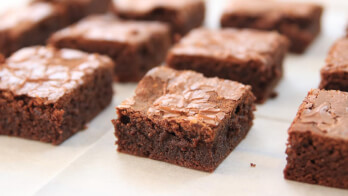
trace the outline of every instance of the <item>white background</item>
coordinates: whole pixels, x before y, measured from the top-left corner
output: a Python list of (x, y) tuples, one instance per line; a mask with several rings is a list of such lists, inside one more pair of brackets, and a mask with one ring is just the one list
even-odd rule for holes
[[(285, 158), (285, 145), (287, 137), (287, 130), (301, 102), (311, 88), (316, 88), (319, 83), (319, 70), (323, 65), (328, 49), (337, 38), (343, 36), (346, 23), (348, 23), (348, 0), (310, 0), (324, 3), (326, 8), (323, 20), (323, 30), (320, 36), (304, 55), (288, 55), (285, 64), (285, 76), (277, 89), (279, 96), (263, 105), (259, 105), (253, 127), (246, 138), (226, 159), (215, 172), (211, 174), (192, 170), (156, 161), (117, 153), (111, 120), (116, 117), (114, 107), (132, 94), (136, 84), (115, 85), (116, 94), (111, 105), (93, 121), (88, 125), (88, 129), (77, 134), (63, 144), (58, 146), (4, 136), (0, 136), (0, 195), (98, 195), (244, 195), (348, 195), (348, 191), (344, 190), (306, 184), (284, 180), (282, 173), (286, 163)], [(207, 0), (208, 8), (208, 15), (206, 23), (208, 27), (217, 28), (220, 15), (225, 4), (225, 0)], [(0, 10), (4, 10), (9, 7), (23, 4), (26, 0), (0, 0)], [(250, 167), (250, 163), (256, 163), (256, 168)]]

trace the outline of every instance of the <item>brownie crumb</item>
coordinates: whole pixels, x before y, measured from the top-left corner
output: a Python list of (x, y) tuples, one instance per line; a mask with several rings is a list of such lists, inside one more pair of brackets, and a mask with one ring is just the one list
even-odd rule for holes
[(273, 92), (270, 94), (270, 98), (273, 99), (277, 97), (278, 95), (278, 93), (277, 92)]

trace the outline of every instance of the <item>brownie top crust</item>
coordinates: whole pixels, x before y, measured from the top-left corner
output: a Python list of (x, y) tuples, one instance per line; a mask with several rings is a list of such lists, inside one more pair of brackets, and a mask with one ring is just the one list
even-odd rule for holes
[(103, 41), (112, 41), (124, 43), (130, 43), (134, 44), (148, 40), (152, 36), (159, 34), (169, 34), (170, 31), (168, 26), (162, 23), (158, 22), (150, 22), (128, 21), (124, 21), (117, 18), (111, 15), (94, 15), (86, 18), (76, 24), (59, 31), (52, 36), (52, 39), (59, 39), (68, 37), (81, 38), (90, 40)]
[(285, 16), (289, 17), (306, 18), (311, 17), (318, 9), (322, 10), (322, 6), (310, 3), (296, 2), (283, 2), (268, 0), (263, 1), (257, 0), (235, 0), (230, 2), (225, 11), (225, 13), (241, 14), (245, 14), (257, 16), (263, 15), (268, 15), (270, 20), (273, 19), (280, 18)]
[(56, 13), (57, 9), (57, 7), (51, 4), (47, 3), (34, 3), (36, 4), (32, 4), (25, 6), (19, 7), (7, 10), (0, 15), (0, 31), (13, 31), (13, 33), (22, 31), (29, 28), (33, 25), (39, 22)]
[(89, 54), (78, 51), (77, 50), (65, 49), (60, 50), (48, 47), (35, 46), (37, 47), (30, 47), (19, 50), (6, 60), (0, 67), (0, 90), (8, 90), (18, 96), (24, 95), (29, 97), (38, 98), (43, 98), (46, 104), (52, 103), (58, 101), (61, 97), (70, 92), (79, 85), (83, 84), (85, 75), (91, 74), (97, 69), (104, 66), (112, 66), (113, 64), (109, 58), (95, 54)]
[(199, 4), (203, 2), (202, 0), (119, 0), (114, 4), (116, 4), (117, 10), (121, 12), (142, 13), (146, 13), (150, 12), (155, 9), (162, 8), (172, 9), (179, 10), (189, 7), (193, 5)]
[(248, 29), (233, 29), (213, 30), (201, 28), (192, 31), (177, 44), (172, 48), (170, 53), (176, 55), (196, 55), (212, 57), (224, 60), (229, 59), (245, 62), (252, 60), (263, 62), (265, 64), (271, 64), (273, 57), (277, 50), (288, 46), (288, 42), (285, 37), (276, 32), (270, 32)]
[(346, 38), (342, 38), (338, 40), (337, 40), (333, 46), (331, 47), (330, 51), (326, 60), (326, 64), (328, 64), (321, 70), (324, 71), (329, 72), (344, 71), (348, 72), (348, 39)]
[(191, 71), (176, 71), (170, 68), (164, 67), (158, 67), (149, 71), (145, 77), (140, 82), (136, 90), (135, 96), (123, 102), (118, 108), (121, 109), (129, 108), (138, 111), (152, 119), (164, 119), (170, 121), (183, 122), (197, 124), (202, 124), (211, 127), (216, 127), (225, 117), (227, 113), (232, 112), (237, 107), (237, 103), (251, 91), (251, 87), (232, 81), (215, 78), (206, 78), (201, 74)]
[(304, 132), (309, 131), (330, 137), (339, 138), (348, 140), (348, 93), (339, 91), (329, 90), (331, 91), (315, 89), (310, 91), (303, 103), (300, 107), (299, 111), (290, 131), (302, 131)]

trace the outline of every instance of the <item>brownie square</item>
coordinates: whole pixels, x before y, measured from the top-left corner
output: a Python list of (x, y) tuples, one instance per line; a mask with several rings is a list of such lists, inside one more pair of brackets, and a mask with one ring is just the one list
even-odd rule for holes
[(299, 54), (304, 53), (306, 49), (320, 33), (321, 27), (321, 17), (323, 10), (322, 6), (310, 3), (296, 2), (286, 2), (251, 0), (237, 0), (230, 2), (221, 18), (221, 26), (224, 27), (247, 28), (251, 28), (263, 30), (275, 30), (286, 36), (291, 42), (290, 51)]
[(59, 48), (70, 48), (77, 49), (88, 52), (93, 52), (107, 55), (113, 59), (116, 65), (114, 70), (115, 76), (115, 80), (122, 82), (137, 82), (144, 76), (147, 71), (161, 63), (165, 58), (167, 51), (171, 45), (170, 31), (167, 25), (157, 22), (124, 21), (116, 18), (110, 15), (100, 15), (98, 16), (91, 16), (73, 25), (54, 34), (49, 40), (49, 44)]
[(9, 9), (4, 12), (0, 14), (0, 52), (6, 56), (8, 56), (12, 53), (21, 48), (27, 46), (44, 44), (48, 37), (55, 31), (67, 25), (66, 10), (62, 7), (53, 5), (46, 3), (36, 3), (30, 5)]
[(117, 139), (118, 151), (121, 152), (167, 162), (181, 166), (208, 172), (214, 171), (218, 166), (247, 134), (252, 125), (255, 99), (251, 91), (251, 87), (232, 81), (215, 78), (206, 78), (201, 74), (191, 71), (177, 71), (170, 68), (161, 66), (153, 69), (141, 80), (135, 92), (135, 96), (125, 101), (117, 107), (118, 119), (113, 120)]
[(337, 40), (330, 50), (330, 51), (326, 60), (326, 64), (321, 70), (321, 80), (320, 87), (321, 89), (334, 90), (348, 91), (348, 38), (342, 38), (338, 40)]
[(87, 123), (91, 120), (107, 106), (111, 101), (113, 93), (112, 90), (112, 70), (113, 62), (107, 57), (101, 56), (94, 54), (89, 54), (74, 50), (67, 49), (59, 50), (48, 47), (42, 47), (38, 46), (21, 49), (8, 58), (5, 63), (0, 66), (0, 135), (4, 135), (15, 136), (50, 143), (57, 145), (61, 143), (78, 131), (84, 129)]
[(76, 22), (81, 19), (89, 15), (95, 14), (99, 14), (107, 12), (111, 3), (112, 0), (32, 0), (32, 2), (47, 2), (62, 6), (63, 6), (68, 10), (67, 15), (69, 16), (69, 20), (70, 24)]
[(185, 34), (191, 30), (202, 25), (204, 21), (205, 15), (205, 4), (203, 0), (177, 0), (173, 1), (167, 0), (120, 0), (115, 2), (114, 6), (114, 10), (116, 14), (120, 17), (125, 19), (142, 20), (152, 20), (165, 22), (170, 24), (173, 33), (181, 34), (181, 35)]
[(251, 85), (253, 92), (257, 98), (257, 102), (262, 103), (273, 94), (273, 90), (283, 75), (283, 59), (287, 52), (288, 44), (286, 38), (275, 32), (269, 32), (245, 29), (240, 30), (236, 29), (210, 30), (206, 29), (195, 29), (186, 36), (170, 50), (167, 59), (167, 65), (175, 69), (184, 70), (193, 70), (200, 72), (209, 77), (218, 77), (237, 81), (242, 83)]
[(287, 165), (284, 172), (285, 178), (291, 180), (340, 188), (348, 189), (348, 93), (339, 91), (329, 90), (331, 91), (314, 89), (310, 91), (308, 95), (300, 107), (296, 117), (291, 126), (288, 132), (289, 136), (286, 153), (287, 153)]

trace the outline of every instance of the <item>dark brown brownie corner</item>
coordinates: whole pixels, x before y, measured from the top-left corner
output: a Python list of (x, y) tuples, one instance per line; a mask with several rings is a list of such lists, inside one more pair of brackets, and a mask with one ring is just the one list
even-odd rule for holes
[(348, 189), (348, 134), (347, 130), (348, 124), (348, 113), (346, 109), (348, 106), (348, 93), (337, 91), (316, 90), (309, 91), (308, 96), (300, 107), (297, 115), (288, 132), (289, 136), (286, 153), (287, 155), (287, 164), (284, 173), (286, 179), (308, 183), (340, 188)]
[(213, 172), (247, 134), (252, 125), (255, 98), (250, 90), (250, 87), (235, 82), (213, 78), (205, 78), (200, 74), (190, 71), (176, 71), (166, 67), (153, 68), (140, 82), (134, 97), (127, 100), (117, 107), (118, 118), (112, 121), (115, 127), (115, 134), (117, 138), (118, 151), (121, 152), (167, 162), (181, 166), (208, 172)]
[[(54, 144), (58, 145), (77, 132), (85, 128), (86, 124), (90, 121), (106, 107), (111, 101), (113, 93), (112, 90), (112, 62), (108, 58), (95, 55), (90, 55), (78, 51), (63, 49), (65, 50), (56, 50), (52, 48), (38, 47), (33, 47), (20, 50), (11, 56), (0, 69), (0, 135), (4, 135), (15, 136)], [(21, 67), (21, 71), (11, 72), (15, 68)]]

